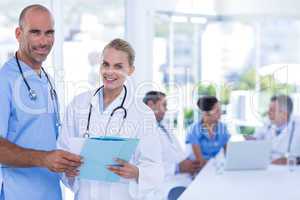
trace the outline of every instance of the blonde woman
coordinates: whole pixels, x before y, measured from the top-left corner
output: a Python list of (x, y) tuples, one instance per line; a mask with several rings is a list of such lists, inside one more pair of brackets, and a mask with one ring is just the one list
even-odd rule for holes
[[(58, 146), (63, 149), (70, 149), (70, 137), (82, 137), (86, 134), (93, 134), (97, 136), (105, 135), (139, 139), (139, 143), (132, 159), (128, 162), (121, 160), (117, 161), (121, 167), (111, 166), (107, 169), (121, 177), (121, 181), (116, 183), (84, 180), (77, 179), (78, 171), (71, 171), (66, 173), (68, 185), (74, 190), (76, 200), (94, 199), (101, 200), (110, 200), (155, 199), (156, 189), (160, 186), (163, 176), (163, 170), (161, 162), (161, 151), (160, 142), (157, 133), (156, 121), (154, 115), (150, 109), (140, 100), (135, 99), (133, 92), (125, 83), (128, 77), (134, 73), (134, 62), (135, 54), (133, 49), (129, 43), (121, 39), (115, 39), (106, 45), (102, 53), (102, 59), (100, 69), (100, 75), (103, 81), (103, 85), (95, 91), (84, 93), (74, 98), (74, 99), (68, 107), (64, 121), (61, 135), (58, 141)], [(98, 155), (101, 156), (101, 151)]]

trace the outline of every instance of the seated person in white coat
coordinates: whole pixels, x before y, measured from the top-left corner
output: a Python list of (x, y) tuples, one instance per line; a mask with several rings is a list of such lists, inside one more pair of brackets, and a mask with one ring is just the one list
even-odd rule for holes
[(293, 103), (290, 97), (285, 95), (272, 96), (269, 106), (268, 115), (270, 122), (260, 129), (253, 134), (255, 135), (246, 137), (246, 139), (257, 139), (261, 140), (264, 139), (272, 141), (272, 164), (286, 164), (286, 157), (287, 153), (291, 153), (295, 156), (299, 156), (300, 144), (300, 135), (299, 118), (298, 120), (294, 117), (292, 117), (293, 107)]
[[(104, 84), (95, 91), (86, 92), (74, 98), (68, 107), (65, 116), (61, 134), (58, 140), (58, 147), (64, 149), (71, 149), (72, 144), (70, 139), (73, 137), (107, 136), (117, 136), (129, 138), (139, 138), (138, 146), (129, 162), (118, 159), (116, 160), (121, 166), (108, 166), (108, 169), (121, 177), (120, 182), (113, 183), (107, 182), (83, 180), (78, 178), (78, 170), (70, 171), (65, 174), (67, 178), (63, 180), (66, 185), (70, 187), (74, 191), (76, 200), (86, 200), (90, 199), (105, 200), (114, 200), (155, 199), (158, 189), (161, 185), (163, 180), (163, 169), (161, 157), (161, 149), (157, 126), (154, 115), (148, 115), (153, 112), (141, 100), (137, 100), (128, 80), (128, 76), (132, 75), (135, 69), (133, 64), (135, 55), (134, 51), (129, 43), (121, 39), (115, 39), (105, 46), (101, 58), (100, 75)], [(128, 81), (125, 86), (126, 79)], [(98, 155), (101, 156), (101, 151)]]
[(145, 95), (144, 99), (144, 103), (150, 107), (154, 112), (158, 124), (159, 130), (159, 134), (162, 146), (162, 155), (165, 174), (164, 182), (164, 186), (162, 190), (163, 196), (166, 197), (169, 191), (173, 188), (178, 186), (182, 186), (187, 187), (191, 180), (191, 175), (200, 170), (200, 163), (196, 161), (186, 159), (187, 157), (182, 149), (179, 144), (177, 139), (174, 134), (171, 133), (162, 122), (167, 108), (166, 95), (159, 91), (150, 91)]

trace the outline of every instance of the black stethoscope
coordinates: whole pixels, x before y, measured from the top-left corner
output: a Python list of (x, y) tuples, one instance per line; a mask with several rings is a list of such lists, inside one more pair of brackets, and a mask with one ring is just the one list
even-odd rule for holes
[(168, 138), (168, 140), (172, 143), (170, 144), (174, 144), (174, 142), (170, 134), (163, 124), (161, 122), (157, 122), (159, 123), (157, 124), (160, 129), (165, 133)]
[[(50, 80), (48, 75), (45, 70), (44, 70), (42, 66), (41, 69), (45, 75), (48, 83), (50, 87), (50, 94), (53, 105), (54, 110), (56, 117), (56, 126), (59, 127), (61, 126), (60, 118), (58, 109), (58, 99), (57, 94)], [(19, 61), (18, 56), (16, 51), (15, 56), (16, 60), (19, 71), (25, 84), (27, 88), (29, 97), (32, 101), (36, 101), (37, 97), (37, 93), (31, 88), (25, 77)]]
[[(124, 108), (124, 103), (126, 99), (127, 93), (127, 89), (125, 85), (123, 85), (124, 91), (124, 95), (121, 103), (119, 107), (114, 108), (110, 115), (107, 123), (105, 127), (105, 135), (106, 137), (108, 127), (112, 118), (114, 114), (117, 110), (122, 110), (123, 112), (123, 119), (121, 124), (118, 130), (117, 135), (119, 134), (121, 129), (123, 126), (125, 120), (127, 116), (127, 111), (125, 107)], [(88, 117), (87, 123), (86, 130), (83, 136), (83, 137), (88, 138), (90, 137), (89, 130), (90, 124), (90, 120), (92, 112), (92, 103), (90, 103)], [(93, 96), (94, 98), (104, 86), (101, 86), (101, 87), (97, 89)]]

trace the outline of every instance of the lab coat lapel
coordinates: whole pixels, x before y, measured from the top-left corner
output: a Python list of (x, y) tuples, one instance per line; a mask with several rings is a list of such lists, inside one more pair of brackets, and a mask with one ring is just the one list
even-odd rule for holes
[[(115, 100), (114, 99), (106, 109), (105, 107), (104, 113), (108, 113), (110, 114), (113, 110), (114, 109), (119, 106), (120, 106), (123, 99), (125, 93), (124, 88), (123, 88), (122, 92), (119, 94)], [(103, 89), (101, 89), (96, 95), (92, 97), (92, 101), (91, 102), (94, 108), (96, 108), (99, 112), (100, 108), (99, 95), (102, 95), (103, 93)], [(101, 103), (103, 103), (102, 101)]]
[(106, 114), (101, 114), (97, 108), (93, 107), (92, 110), (92, 112), (90, 120), (90, 134), (92, 137), (99, 136), (104, 136), (105, 134), (105, 126), (107, 123), (109, 116)]
[(274, 137), (273, 142), (273, 148), (275, 148), (284, 153), (285, 152), (288, 150), (288, 139), (289, 139), (292, 127), (291, 126), (292, 123), (289, 122), (288, 124), (282, 131), (279, 135)]
[[(165, 145), (162, 149), (168, 152), (167, 154), (169, 154), (170, 160), (175, 160), (178, 162), (184, 159), (184, 154), (176, 137), (168, 128), (166, 128), (164, 129), (168, 132), (167, 133), (161, 128), (163, 127), (158, 126), (159, 130), (159, 135), (160, 133), (163, 139), (163, 140), (162, 144)], [(165, 123), (162, 122), (162, 126), (166, 127)]]
[[(99, 109), (100, 103), (99, 105), (100, 101), (99, 103), (99, 97), (100, 89), (96, 94), (96, 95), (93, 95), (91, 99), (91, 104), (93, 108), (93, 112), (94, 110), (98, 110), (99, 113), (100, 107)], [(95, 94), (96, 91), (97, 90), (93, 91), (93, 94)]]
[(107, 108), (105, 108), (104, 112), (106, 112), (110, 114), (115, 108), (121, 105), (124, 95), (125, 91), (124, 93), (124, 88), (121, 93), (118, 95), (116, 99), (111, 102)]
[[(92, 136), (96, 136), (105, 135), (105, 126), (108, 120), (108, 115), (104, 113), (100, 113), (100, 107), (99, 96), (100, 90), (97, 94), (92, 97), (91, 102), (92, 108), (90, 122), (90, 132)], [(95, 93), (94, 91), (93, 94)]]
[[(103, 90), (101, 90), (96, 94), (98, 95), (93, 96), (91, 101), (92, 107), (91, 125), (90, 123), (91, 130), (91, 134), (92, 132), (96, 135), (116, 135), (119, 129), (119, 127), (121, 127), (123, 112), (119, 111), (119, 110), (114, 113), (113, 118), (112, 116), (109, 123), (109, 119), (112, 112), (116, 107), (120, 106), (124, 96), (124, 89), (123, 89), (119, 96), (114, 100), (113, 100), (110, 104), (103, 112), (103, 113), (100, 112), (100, 108), (99, 95), (102, 95)], [(106, 126), (108, 123), (107, 132), (106, 131)], [(121, 132), (123, 128), (124, 127), (122, 127)]]

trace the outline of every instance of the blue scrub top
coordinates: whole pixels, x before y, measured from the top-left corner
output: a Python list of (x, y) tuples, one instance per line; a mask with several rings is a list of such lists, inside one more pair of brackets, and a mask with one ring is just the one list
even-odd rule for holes
[[(27, 87), (21, 77), (15, 58), (11, 58), (0, 70), (0, 103), (1, 107), (0, 124), (0, 136), (19, 146), (32, 149), (48, 151), (56, 149), (56, 141), (58, 134), (58, 130), (56, 126), (56, 115), (54, 111), (54, 105), (51, 98), (48, 81), (43, 73), (39, 76), (28, 66), (24, 63), (20, 61), (21, 66), (25, 76), (30, 86), (37, 93), (37, 99), (34, 101), (29, 98)], [(61, 191), (59, 183), (59, 178), (58, 174), (49, 171), (48, 169), (35, 167), (29, 168), (20, 168), (16, 167), (2, 166), (4, 200), (11, 200), (28, 199), (33, 200), (61, 200)]]
[(226, 125), (220, 122), (218, 122), (214, 129), (214, 136), (210, 139), (209, 135), (207, 128), (204, 127), (202, 122), (197, 122), (192, 125), (191, 126), (189, 130), (187, 135), (186, 142), (188, 144), (195, 144), (200, 146), (203, 158), (206, 160), (208, 160), (213, 157), (217, 155), (221, 148), (223, 148), (227, 143), (230, 137)]

